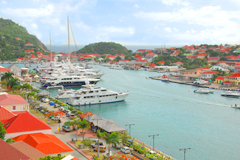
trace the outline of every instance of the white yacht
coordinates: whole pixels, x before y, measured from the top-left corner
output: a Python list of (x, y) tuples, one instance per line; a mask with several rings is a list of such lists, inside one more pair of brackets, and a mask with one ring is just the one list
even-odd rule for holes
[(77, 91), (74, 96), (69, 99), (68, 104), (75, 106), (84, 105), (98, 104), (115, 102), (124, 101), (129, 93), (130, 92), (124, 93), (120, 92), (120, 93), (100, 87), (93, 85), (83, 85), (81, 89), (77, 90)]
[(68, 86), (81, 87), (79, 86), (85, 85), (85, 82), (88, 81), (89, 81), (90, 84), (95, 84), (100, 80), (98, 79), (93, 79), (81, 76), (72, 76), (68, 75), (60, 74), (58, 75), (57, 75), (47, 78), (46, 79), (41, 81), (42, 82), (42, 86), (40, 87), (44, 88), (47, 88), (49, 86), (56, 86), (60, 85), (65, 87)]
[(215, 90), (210, 90), (207, 88), (201, 88), (197, 90), (194, 90), (194, 93), (198, 93), (203, 94), (213, 93), (214, 91)]
[(66, 89), (58, 90), (59, 91), (58, 95), (55, 96), (56, 99), (68, 99), (73, 96), (75, 95), (76, 90), (75, 90), (68, 88), (64, 88)]
[(240, 93), (239, 92), (227, 91), (225, 93), (221, 93), (221, 96), (231, 97), (235, 98), (239, 98), (240, 97)]

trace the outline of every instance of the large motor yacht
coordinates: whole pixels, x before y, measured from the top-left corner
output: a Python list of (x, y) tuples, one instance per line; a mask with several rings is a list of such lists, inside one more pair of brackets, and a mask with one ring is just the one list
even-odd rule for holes
[(83, 85), (81, 89), (77, 90), (77, 92), (75, 92), (75, 95), (69, 99), (68, 103), (71, 105), (76, 106), (83, 105), (87, 105), (98, 104), (115, 102), (124, 101), (129, 93), (129, 92), (124, 93), (120, 92), (120, 93), (115, 91), (109, 90), (105, 88), (89, 84), (90, 85)]
[(57, 75), (47, 78), (46, 79), (41, 81), (42, 83), (41, 87), (44, 88), (48, 87), (49, 86), (55, 86), (60, 85), (65, 86), (63, 87), (70, 86), (79, 87), (86, 84), (86, 83), (84, 82), (89, 81), (90, 84), (95, 84), (100, 80), (98, 79), (94, 79), (82, 76), (75, 76), (65, 75), (61, 74), (63, 75)]

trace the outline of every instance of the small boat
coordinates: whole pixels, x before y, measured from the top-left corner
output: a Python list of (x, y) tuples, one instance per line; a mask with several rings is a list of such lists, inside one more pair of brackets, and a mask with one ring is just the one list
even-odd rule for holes
[(234, 105), (229, 106), (232, 108), (240, 109), (240, 106), (236, 104)]
[(231, 97), (235, 98), (239, 98), (240, 97), (240, 93), (239, 92), (227, 91), (225, 93), (221, 93), (221, 96)]
[(57, 85), (55, 86), (50, 86), (46, 87), (46, 89), (50, 89), (59, 88), (63, 88), (63, 86), (61, 85)]
[(194, 93), (198, 93), (203, 94), (213, 93), (215, 91), (211, 90), (207, 89), (209, 88), (201, 88), (197, 90), (194, 90)]
[(162, 81), (165, 82), (169, 82), (169, 80), (168, 76), (164, 74), (162, 77)]

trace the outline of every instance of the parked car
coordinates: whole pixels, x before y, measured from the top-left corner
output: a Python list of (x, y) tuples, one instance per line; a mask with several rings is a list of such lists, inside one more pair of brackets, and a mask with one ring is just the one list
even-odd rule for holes
[(123, 147), (122, 145), (122, 141), (120, 140), (119, 139), (119, 143), (112, 144), (112, 148), (113, 147), (117, 149), (119, 149)]
[(124, 143), (124, 145), (130, 147), (133, 143), (132, 139), (128, 139), (128, 141)]
[(61, 106), (58, 104), (54, 104), (54, 108), (59, 108)]
[(72, 112), (69, 116), (69, 118), (75, 118), (75, 116)]
[(129, 154), (130, 152), (130, 148), (128, 147), (123, 147), (119, 150), (122, 152), (126, 154)]
[(62, 130), (66, 132), (70, 132), (71, 131), (70, 126), (67, 125), (63, 125), (62, 128)]
[[(99, 146), (99, 152), (105, 152), (106, 151), (106, 147), (104, 146)], [(94, 150), (96, 153), (98, 150), (97, 146)]]
[(49, 101), (49, 99), (48, 98), (44, 98), (43, 101), (44, 103), (48, 103)]
[(60, 118), (60, 116), (55, 116), (57, 117), (52, 117), (51, 120), (58, 121)]
[[(94, 143), (96, 144), (91, 144), (91, 148), (95, 148), (98, 147), (98, 142)], [(99, 147), (104, 145), (103, 144), (102, 142), (99, 142)]]

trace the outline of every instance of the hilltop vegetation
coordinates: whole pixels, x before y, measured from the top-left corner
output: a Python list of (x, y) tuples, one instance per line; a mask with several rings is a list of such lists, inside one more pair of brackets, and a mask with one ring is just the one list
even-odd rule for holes
[[(34, 50), (34, 52), (38, 51), (38, 50), (42, 52), (43, 53), (47, 51), (47, 49), (43, 44), (36, 36), (29, 34), (25, 28), (17, 24), (11, 20), (0, 18), (0, 59), (3, 60), (14, 60), (19, 57), (24, 57), (26, 54), (26, 50)], [(33, 44), (33, 46), (25, 46), (25, 42), (29, 42)], [(19, 40), (14, 39), (18, 36)]]
[(126, 55), (132, 52), (133, 51), (129, 50), (125, 47), (120, 44), (112, 42), (97, 42), (99, 43), (95, 43), (87, 45), (83, 48), (77, 51), (77, 53), (86, 53), (103, 54), (109, 54), (113, 55), (118, 54), (124, 54)]

